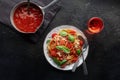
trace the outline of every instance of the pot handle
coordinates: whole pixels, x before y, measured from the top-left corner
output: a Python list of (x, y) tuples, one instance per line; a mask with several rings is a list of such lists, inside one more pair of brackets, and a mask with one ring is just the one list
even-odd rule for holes
[(46, 9), (57, 2), (58, 1), (60, 0), (54, 0), (47, 5), (41, 8), (44, 10)]

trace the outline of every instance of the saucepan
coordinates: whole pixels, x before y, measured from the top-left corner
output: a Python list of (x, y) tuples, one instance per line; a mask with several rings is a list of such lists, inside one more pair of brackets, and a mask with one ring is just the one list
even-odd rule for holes
[(24, 1), (19, 3), (15, 5), (11, 11), (10, 15), (10, 19), (11, 23), (16, 30), (22, 33), (35, 33), (42, 25), (44, 21), (45, 11), (46, 9), (57, 2), (59, 0), (54, 0), (47, 5), (43, 7), (39, 5), (38, 4), (31, 1), (28, 6), (28, 2), (26, 0), (26, 2)]

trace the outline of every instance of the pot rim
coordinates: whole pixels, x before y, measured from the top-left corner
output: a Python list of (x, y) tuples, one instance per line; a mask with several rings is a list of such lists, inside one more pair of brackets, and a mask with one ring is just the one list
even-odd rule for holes
[(42, 25), (44, 21), (44, 18), (45, 12), (43, 8), (34, 2), (30, 2), (30, 4), (32, 4), (39, 8), (41, 10), (43, 17), (43, 18), (39, 26), (37, 26), (36, 30), (33, 32), (26, 32), (19, 29), (17, 27), (14, 23), (13, 16), (16, 9), (22, 5), (28, 3), (26, 1), (22, 1), (18, 3), (12, 8), (12, 9), (10, 13), (10, 20), (13, 27), (18, 31), (22, 33), (33, 33), (37, 32), (37, 31)]

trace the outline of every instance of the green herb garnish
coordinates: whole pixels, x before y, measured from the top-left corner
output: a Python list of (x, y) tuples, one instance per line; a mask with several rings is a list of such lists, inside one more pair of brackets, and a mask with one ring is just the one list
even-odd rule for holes
[(72, 42), (74, 42), (75, 41), (75, 37), (71, 35), (68, 35), (68, 40)]
[(53, 61), (59, 66), (60, 66), (67, 62), (67, 60), (64, 60), (60, 61), (56, 59), (58, 58), (53, 58)]
[(65, 31), (61, 31), (60, 34), (60, 36), (67, 36), (67, 32)]
[(70, 53), (70, 49), (68, 47), (64, 46), (57, 46), (55, 47), (59, 50), (63, 50), (62, 51), (68, 54)]
[(79, 54), (80, 56), (81, 51), (79, 48), (77, 51), (78, 56)]
[(47, 40), (46, 44), (47, 43), (48, 44), (51, 40)]

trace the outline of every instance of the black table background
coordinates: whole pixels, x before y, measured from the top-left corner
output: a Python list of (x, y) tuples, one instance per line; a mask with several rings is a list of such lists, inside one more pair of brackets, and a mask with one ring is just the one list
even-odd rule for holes
[(118, 0), (62, 0), (62, 8), (55, 18), (49, 26), (49, 27), (43, 35), (38, 43), (31, 43), (31, 42), (24, 39), (13, 30), (7, 26), (1, 23), (0, 24), (0, 80), (83, 80), (84, 78), (83, 71), (81, 66), (77, 69), (75, 73), (73, 73), (70, 71), (60, 71), (52, 67), (46, 60), (43, 53), (43, 47), (42, 49), (44, 39), (48, 32), (57, 26), (66, 24), (71, 25), (73, 25), (84, 31), (87, 29), (87, 22), (91, 17), (96, 16), (101, 17), (104, 21), (105, 26), (102, 32), (98, 34), (94, 35), (88, 35), (86, 32), (86, 35), (88, 38), (89, 43), (90, 47), (88, 56), (86, 60), (88, 68), (89, 74), (88, 78), (90, 79), (88, 80), (120, 80), (120, 25), (119, 27), (120, 19), (120, 1)]

